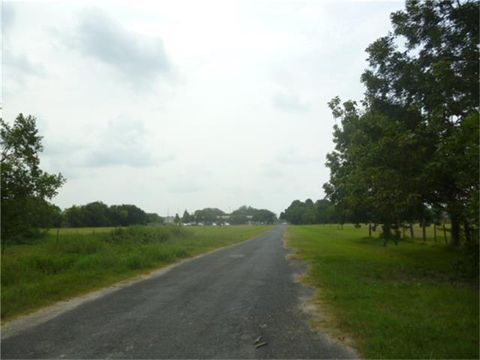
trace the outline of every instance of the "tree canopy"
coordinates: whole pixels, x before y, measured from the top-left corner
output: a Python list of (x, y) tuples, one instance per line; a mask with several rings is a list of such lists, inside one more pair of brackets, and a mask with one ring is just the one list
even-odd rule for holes
[(334, 205), (327, 199), (318, 200), (314, 203), (311, 199), (308, 199), (304, 202), (297, 200), (293, 201), (287, 209), (281, 214), (280, 218), (287, 221), (292, 224), (298, 225), (299, 224), (319, 224), (340, 223), (344, 222), (339, 218)]
[(460, 244), (460, 225), (463, 224), (465, 238), (469, 240), (471, 225), (478, 226), (479, 159), (478, 128), (479, 93), (478, 88), (479, 54), (479, 1), (425, 1), (408, 0), (404, 11), (394, 12), (391, 16), (393, 32), (375, 41), (367, 48), (369, 67), (361, 77), (366, 87), (366, 93), (361, 107), (351, 101), (341, 102), (338, 97), (329, 102), (333, 115), (342, 123), (334, 128), (335, 150), (327, 155), (327, 165), (331, 171), (330, 181), (324, 185), (327, 196), (344, 215), (357, 221), (370, 221), (384, 225), (384, 236), (390, 237), (390, 228), (406, 221), (424, 220), (431, 210), (448, 213), (452, 226), (452, 240), (455, 245)]
[(127, 226), (130, 225), (137, 225), (151, 223), (163, 223), (163, 220), (156, 214), (148, 214), (137, 206), (129, 204), (116, 205), (108, 206), (102, 202), (98, 201), (79, 206), (75, 205), (64, 210), (63, 214), (65, 225), (73, 227)]
[(40, 162), (39, 153), (44, 149), (41, 142), (42, 138), (39, 134), (36, 125), (36, 119), (32, 116), (19, 114), (11, 126), (0, 118), (1, 164), (1, 210), (2, 214), (1, 231), (1, 237), (4, 242), (16, 242), (21, 241), (35, 233), (39, 227), (47, 227), (59, 212), (59, 208), (47, 202), (56, 195), (58, 190), (67, 181), (60, 173), (55, 175), (47, 173), (40, 168)]

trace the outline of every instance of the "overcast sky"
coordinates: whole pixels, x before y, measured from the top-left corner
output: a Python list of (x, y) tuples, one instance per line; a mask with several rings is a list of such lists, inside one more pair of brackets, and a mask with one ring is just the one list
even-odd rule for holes
[(321, 1), (139, 1), (97, 1), (3, 2), (2, 16), (3, 40), (3, 118), (11, 122), (19, 112), (36, 116), (44, 146), (40, 165), (49, 172), (65, 174), (67, 181), (53, 202), (63, 208), (98, 200), (110, 204), (133, 203), (147, 211), (164, 215), (207, 207), (218, 207), (228, 212), (244, 204), (281, 212), (295, 199), (318, 199), (324, 196), (322, 184), (328, 180), (329, 170), (325, 166), (325, 155), (333, 149), (332, 130), (334, 122), (326, 102), (338, 94), (343, 99), (361, 99), (365, 90), (358, 79), (366, 66), (365, 47), (391, 29), (389, 13), (403, 8), (403, 2)]

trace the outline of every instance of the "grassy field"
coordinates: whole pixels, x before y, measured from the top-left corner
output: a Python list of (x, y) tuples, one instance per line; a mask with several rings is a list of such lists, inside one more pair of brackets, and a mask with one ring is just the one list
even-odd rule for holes
[(379, 238), (368, 238), (368, 228), (356, 229), (352, 226), (346, 226), (341, 230), (334, 226), (288, 226), (287, 245), (296, 252), (296, 256), (304, 259), (311, 265), (305, 281), (309, 284), (320, 289), (313, 300), (323, 312), (331, 315), (321, 320), (316, 320), (313, 325), (323, 329), (340, 338), (352, 339), (361, 356), (367, 358), (464, 358), (479, 359), (479, 308), (478, 279), (468, 279), (456, 270), (464, 258), (460, 251), (451, 249), (439, 242), (415, 240), (401, 241), (397, 247), (393, 243), (385, 247)]
[(11, 246), (7, 247), (2, 255), (1, 270), (1, 316), (4, 321), (19, 315), (39, 308), (60, 300), (109, 285), (132, 276), (169, 264), (182, 259), (245, 240), (272, 227), (266, 226), (193, 227), (160, 226), (143, 227), (130, 228), (60, 229), (58, 240), (56, 230), (50, 231), (45, 237), (32, 244)]

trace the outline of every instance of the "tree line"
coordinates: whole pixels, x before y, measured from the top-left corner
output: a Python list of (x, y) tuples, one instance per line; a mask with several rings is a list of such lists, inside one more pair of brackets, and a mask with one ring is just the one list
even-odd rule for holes
[(182, 217), (178, 217), (178, 221), (187, 224), (220, 224), (226, 224), (239, 225), (252, 223), (259, 224), (272, 224), (276, 222), (277, 218), (276, 214), (269, 210), (265, 209), (258, 209), (248, 206), (241, 206), (241, 207), (233, 211), (229, 214), (217, 208), (208, 208), (197, 210), (192, 214), (189, 214), (187, 210), (185, 210)]
[(108, 206), (100, 201), (96, 201), (82, 206), (73, 206), (64, 210), (60, 215), (63, 217), (62, 225), (70, 227), (101, 227), (116, 226), (143, 225), (150, 223), (163, 223), (163, 219), (157, 213), (148, 213), (136, 206), (130, 204), (114, 205)]
[(280, 219), (296, 225), (305, 224), (322, 224), (343, 223), (344, 221), (342, 214), (338, 212), (333, 203), (326, 199), (318, 200), (314, 202), (310, 199), (308, 199), (303, 202), (299, 200), (294, 200), (286, 210), (280, 214)]
[[(280, 215), (280, 219), (286, 221), (291, 224), (298, 225), (321, 224), (336, 224), (343, 228), (344, 223), (353, 223), (359, 227), (360, 223), (359, 218), (349, 217), (347, 213), (337, 208), (334, 203), (325, 198), (314, 202), (310, 198), (303, 202), (299, 200), (294, 200)], [(422, 238), (426, 241), (426, 227), (433, 225), (433, 230), (435, 242), (442, 234), (446, 242), (447, 234), (450, 230), (446, 228), (445, 224), (446, 218), (444, 213), (435, 212), (431, 209), (425, 209), (422, 220), (419, 224), (422, 229)], [(397, 238), (401, 236), (405, 237), (408, 230), (410, 238), (414, 238), (414, 234), (413, 223), (403, 223), (396, 231)], [(375, 232), (378, 224), (368, 223), (369, 234), (371, 237), (373, 230)]]
[[(85, 205), (75, 205), (63, 210), (50, 201), (58, 192), (58, 189), (67, 181), (62, 174), (49, 174), (41, 169), (39, 154), (43, 151), (42, 140), (37, 128), (35, 116), (19, 114), (11, 126), (0, 118), (1, 172), (1, 236), (3, 249), (8, 243), (24, 243), (38, 237), (51, 227), (100, 227), (151, 224), (163, 224), (166, 219), (155, 213), (148, 213), (133, 204), (113, 205), (109, 206), (100, 201), (91, 202)], [(173, 222), (179, 224), (183, 223), (194, 224), (243, 224), (254, 223), (271, 224), (277, 221), (276, 215), (269, 210), (243, 206), (229, 214), (217, 208), (208, 208), (197, 210), (191, 215), (185, 210), (182, 219), (177, 213)]]
[(329, 104), (334, 117), (340, 123), (334, 126), (333, 137), (336, 149), (327, 155), (327, 165), (331, 172), (330, 179), (324, 186), (327, 199), (333, 203), (337, 211), (352, 222), (381, 224), (384, 238), (398, 237), (400, 226), (415, 222), (426, 223), (430, 215), (439, 218), (446, 216), (451, 224), (452, 245), (460, 246), (462, 239), (467, 243), (478, 240), (479, 216), (479, 86), (479, 1), (422, 1), (408, 0), (405, 9), (391, 14), (393, 32), (377, 40), (367, 48), (369, 66), (360, 79), (366, 87), (365, 96), (360, 105), (353, 101), (342, 102), (337, 96)]

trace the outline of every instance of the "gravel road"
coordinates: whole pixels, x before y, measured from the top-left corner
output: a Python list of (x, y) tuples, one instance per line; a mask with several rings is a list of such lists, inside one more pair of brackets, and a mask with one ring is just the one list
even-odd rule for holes
[[(144, 280), (101, 297), (84, 303), (49, 320), (9, 337), (2, 335), (1, 350), (2, 358), (219, 358), (355, 358), (354, 353), (346, 347), (328, 340), (326, 336), (311, 331), (308, 325), (308, 317), (300, 308), (300, 298), (310, 291), (292, 280), (296, 266), (285, 259), (287, 254), (282, 242), (285, 226), (278, 226), (272, 230), (240, 245), (229, 247), (182, 264), (159, 276)], [(254, 343), (260, 336), (264, 345), (257, 348)]]

